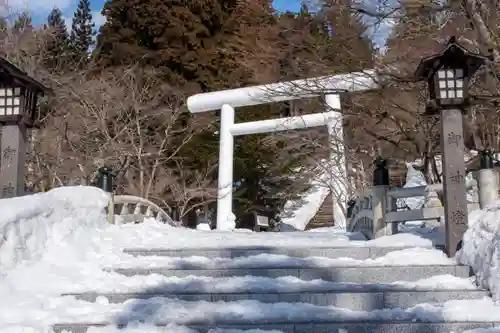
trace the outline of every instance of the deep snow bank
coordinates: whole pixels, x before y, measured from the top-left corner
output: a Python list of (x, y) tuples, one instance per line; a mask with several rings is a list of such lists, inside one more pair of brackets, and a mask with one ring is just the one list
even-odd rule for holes
[(78, 187), (62, 187), (43, 193), (8, 199), (0, 199), (0, 274), (5, 274), (6, 270), (16, 267), (23, 260), (38, 260), (52, 244), (69, 241), (74, 237), (87, 233), (78, 231), (90, 228), (97, 228), (106, 224), (104, 209), (107, 205), (108, 195), (101, 190), (94, 187), (76, 186)]
[(500, 201), (496, 201), (485, 209), (472, 212), (469, 216), (469, 227), (464, 236), (464, 242), (462, 250), (457, 255), (458, 262), (468, 265), (472, 267), (480, 286), (491, 290), (494, 300), (500, 301)]

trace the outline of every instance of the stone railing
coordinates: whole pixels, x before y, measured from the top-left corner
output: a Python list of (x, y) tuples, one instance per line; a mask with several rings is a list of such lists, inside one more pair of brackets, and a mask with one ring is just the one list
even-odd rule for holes
[[(397, 203), (398, 199), (403, 199), (415, 197), (427, 197), (432, 193), (439, 193), (443, 191), (443, 184), (433, 184), (431, 185), (408, 188), (389, 188), (389, 186), (381, 185), (365, 189), (359, 194), (353, 207), (348, 221), (347, 230), (353, 232), (361, 232), (369, 239), (397, 233), (397, 227), (399, 222), (427, 220), (439, 220), (444, 214), (444, 208), (440, 206), (409, 210), (405, 209), (398, 209)], [(475, 179), (466, 182), (467, 190), (476, 189), (478, 193), (479, 202), (468, 203), (468, 208), (469, 212), (484, 207), (493, 201), (498, 199), (498, 175), (490, 169), (480, 170), (474, 174)]]
[(140, 197), (128, 195), (114, 195), (114, 214), (120, 216), (121, 223), (142, 223), (146, 217), (151, 217), (173, 226), (179, 226), (180, 223), (173, 220), (169, 214), (159, 206), (148, 200)]
[(361, 232), (369, 239), (373, 238), (373, 219), (372, 200), (371, 187), (363, 191), (359, 196), (353, 208), (352, 213), (352, 217), (349, 221), (348, 230), (352, 232)]

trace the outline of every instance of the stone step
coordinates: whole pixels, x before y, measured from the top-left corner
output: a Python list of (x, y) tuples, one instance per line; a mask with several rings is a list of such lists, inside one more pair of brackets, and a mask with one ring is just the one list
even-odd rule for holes
[(105, 269), (108, 271), (113, 271), (126, 276), (159, 274), (164, 276), (177, 277), (197, 276), (216, 277), (253, 276), (276, 278), (287, 276), (291, 276), (306, 280), (322, 279), (327, 281), (365, 284), (372, 283), (391, 283), (399, 281), (415, 281), (438, 275), (443, 275), (447, 274), (463, 278), (467, 278), (471, 276), (470, 268), (468, 266), (454, 265), (433, 265), (431, 266), (364, 266), (352, 267), (348, 266), (322, 267), (300, 267), (288, 268), (284, 267), (280, 268), (271, 267), (267, 268), (238, 268), (204, 269), (174, 269), (161, 267), (145, 268), (125, 268)]
[(94, 303), (98, 297), (106, 297), (110, 303), (121, 303), (134, 299), (145, 299), (157, 297), (174, 298), (186, 301), (202, 301), (213, 302), (224, 301), (229, 302), (243, 300), (255, 300), (265, 303), (275, 303), (279, 302), (290, 303), (307, 303), (320, 306), (332, 306), (340, 308), (347, 308), (354, 311), (369, 311), (392, 308), (409, 308), (421, 303), (440, 304), (450, 300), (459, 300), (480, 299), (491, 296), (487, 290), (430, 290), (426, 291), (404, 290), (370, 291), (360, 289), (356, 291), (339, 291), (276, 293), (156, 293), (152, 290), (141, 293), (94, 293), (66, 294), (62, 296), (73, 296), (81, 300)]
[(307, 225), (305, 230), (310, 230), (320, 228), (334, 227), (336, 225), (335, 224), (331, 219), (331, 217), (327, 218), (329, 219), (322, 218), (318, 219), (315, 219), (309, 223)]
[[(257, 330), (277, 330), (289, 333), (394, 333), (459, 333), (475, 329), (482, 329), (500, 327), (500, 322), (435, 322), (431, 323), (425, 322), (401, 321), (349, 321), (341, 319), (337, 321), (311, 323), (309, 322), (259, 323), (198, 323), (191, 325), (186, 325), (191, 328), (203, 333), (215, 328), (224, 329)], [(74, 333), (85, 333), (91, 327), (104, 327), (110, 325), (105, 323), (89, 324), (59, 324), (53, 326), (54, 332), (59, 333), (67, 332)], [(164, 328), (165, 333), (171, 332), (171, 328), (167, 327), (168, 323), (156, 325)]]
[(413, 248), (410, 246), (406, 247), (315, 247), (311, 248), (261, 247), (239, 248), (227, 248), (217, 249), (211, 248), (189, 249), (160, 249), (156, 248), (147, 249), (135, 248), (125, 249), (123, 252), (137, 256), (157, 256), (180, 257), (186, 257), (197, 256), (213, 258), (218, 257), (228, 258), (245, 257), (263, 254), (270, 254), (287, 255), (293, 257), (310, 257), (314, 256), (332, 258), (341, 258), (345, 257), (359, 260), (374, 259), (385, 255), (390, 252)]

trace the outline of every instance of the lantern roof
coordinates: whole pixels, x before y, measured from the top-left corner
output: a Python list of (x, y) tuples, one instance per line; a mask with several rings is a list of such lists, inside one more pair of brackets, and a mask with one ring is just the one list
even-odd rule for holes
[(50, 89), (46, 87), (42, 84), (31, 77), (26, 73), (5, 59), (0, 57), (0, 83), (2, 79), (6, 79), (13, 83), (30, 89), (36, 93), (42, 93), (40, 94), (50, 93)]
[(442, 67), (463, 68), (465, 69), (469, 77), (473, 76), (476, 71), (489, 60), (489, 58), (479, 54), (471, 52), (456, 42), (456, 37), (452, 36), (443, 50), (436, 54), (422, 59), (415, 73), (415, 78), (417, 81), (428, 80), (430, 76)]

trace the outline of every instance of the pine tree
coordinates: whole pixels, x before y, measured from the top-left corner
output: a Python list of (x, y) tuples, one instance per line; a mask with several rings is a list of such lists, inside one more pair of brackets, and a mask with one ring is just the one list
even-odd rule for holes
[(300, 10), (297, 14), (289, 12), (282, 13), (279, 18), (280, 30), (280, 47), (282, 51), (280, 55), (280, 73), (282, 78), (287, 79), (294, 79), (331, 74), (331, 68), (326, 69), (324, 65), (324, 54), (328, 54), (328, 47), (331, 42), (331, 36), (328, 31), (327, 25), (322, 17), (309, 11), (307, 5), (303, 4)]
[(57, 7), (54, 7), (47, 18), (47, 27), (50, 33), (47, 43), (47, 53), (45, 62), (47, 67), (53, 71), (63, 70), (68, 63), (69, 47), (69, 37), (66, 25), (61, 12)]
[(22, 12), (17, 18), (14, 23), (13, 27), (14, 31), (18, 32), (31, 31), (33, 28), (32, 23), (32, 19), (31, 15), (27, 12)]
[(80, 0), (72, 22), (72, 28), (70, 38), (70, 42), (73, 55), (75, 59), (78, 63), (84, 64), (87, 62), (89, 49), (93, 44), (93, 37), (95, 34), (94, 25), (90, 8), (90, 0)]
[(107, 0), (102, 13), (107, 19), (105, 24), (101, 27), (97, 42), (96, 55), (98, 62), (104, 66), (122, 65), (138, 62), (145, 66), (152, 66), (163, 72), (164, 79), (182, 85), (187, 83), (198, 85), (197, 89), (204, 91), (226, 88), (251, 83), (253, 74), (252, 70), (241, 60), (249, 53), (256, 57), (255, 48), (250, 41), (255, 40), (255, 36), (265, 34), (264, 24), (273, 18), (271, 9), (264, 6), (269, 4), (269, 0), (250, 1), (246, 2), (231, 0), (194, 0), (186, 2), (185, 0)]
[(5, 18), (6, 17), (0, 17), (0, 31), (5, 31), (8, 27), (7, 22)]
[[(144, 66), (151, 66), (162, 73), (162, 78), (174, 85), (183, 87), (189, 92), (212, 91), (260, 83), (263, 77), (274, 81), (269, 75), (275, 67), (274, 49), (269, 47), (275, 21), (274, 11), (269, 0), (249, 1), (225, 0), (192, 0), (188, 2), (180, 0), (165, 1), (155, 0), (142, 1), (136, 0), (109, 0), (102, 13), (108, 20), (101, 28), (96, 49), (96, 59), (104, 66), (138, 63)], [(265, 136), (256, 135), (238, 138), (235, 150), (235, 180), (242, 180), (241, 195), (235, 196), (236, 213), (256, 200), (262, 193), (261, 179), (267, 176), (277, 168), (268, 167), (276, 163), (277, 148), (264, 143)], [(218, 160), (218, 136), (213, 134), (218, 130), (218, 117), (211, 116), (205, 131), (196, 136), (180, 153), (185, 167), (196, 170), (212, 165)], [(249, 120), (262, 119), (262, 114), (270, 116), (269, 105), (238, 111), (237, 117)], [(216, 180), (216, 171), (212, 176)]]
[(373, 63), (374, 49), (372, 43), (368, 35), (368, 26), (364, 24), (360, 15), (357, 11), (353, 10), (353, 0), (323, 0), (320, 14), (324, 19), (329, 31), (331, 38), (325, 50), (327, 51), (324, 57), (325, 61), (332, 66), (336, 67), (336, 72), (352, 72), (366, 69), (373, 68)]

